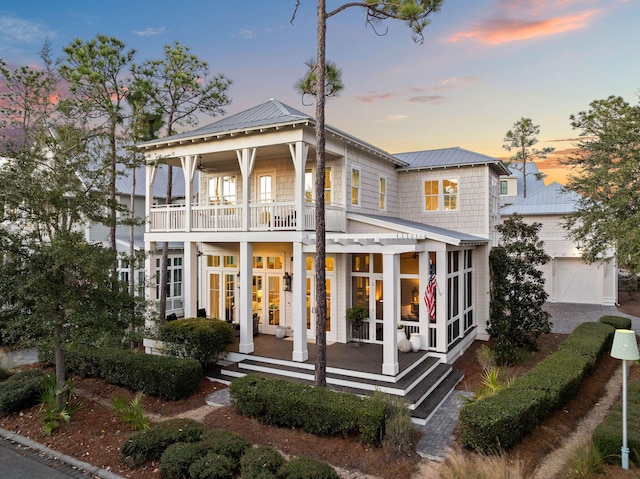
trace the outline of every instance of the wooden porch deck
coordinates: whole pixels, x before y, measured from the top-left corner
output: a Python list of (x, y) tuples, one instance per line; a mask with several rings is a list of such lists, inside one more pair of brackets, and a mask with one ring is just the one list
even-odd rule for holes
[[(355, 371), (372, 374), (381, 374), (383, 354), (382, 345), (370, 343), (352, 343), (331, 343), (327, 345), (327, 367)], [(288, 361), (292, 361), (293, 343), (293, 337), (279, 339), (272, 335), (266, 334), (258, 334), (254, 339), (254, 351), (250, 356), (271, 358)], [(427, 351), (398, 353), (399, 373), (411, 368), (413, 364), (420, 361), (427, 355)], [(302, 364), (315, 365), (316, 343), (308, 341), (307, 346), (309, 359)], [(239, 338), (236, 337), (234, 342), (227, 347), (227, 351), (239, 353)]]

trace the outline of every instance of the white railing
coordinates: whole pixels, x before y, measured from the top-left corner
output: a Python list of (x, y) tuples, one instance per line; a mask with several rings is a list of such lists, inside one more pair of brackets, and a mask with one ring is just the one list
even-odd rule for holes
[[(248, 213), (249, 217), (248, 226), (248, 231), (275, 231), (294, 230), (298, 229), (298, 215), (293, 201), (280, 202), (275, 201), (267, 203), (256, 203), (250, 204)], [(243, 231), (243, 205), (235, 204), (233, 205), (192, 205), (191, 210), (191, 231)], [(150, 232), (186, 231), (186, 205), (181, 205), (153, 206), (150, 213)], [(346, 213), (344, 208), (327, 204), (325, 208), (325, 227), (327, 232), (344, 232), (346, 228)], [(306, 202), (302, 219), (302, 229), (308, 231), (315, 231), (315, 204)]]

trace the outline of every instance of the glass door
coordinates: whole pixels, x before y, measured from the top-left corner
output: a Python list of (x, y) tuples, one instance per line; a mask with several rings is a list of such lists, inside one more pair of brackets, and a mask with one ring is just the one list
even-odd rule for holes
[[(307, 276), (306, 281), (306, 312), (307, 316), (306, 320), (307, 328), (307, 337), (311, 338), (315, 338), (316, 332), (315, 277)], [(331, 289), (332, 282), (331, 278), (326, 278), (326, 302), (327, 306), (326, 329), (327, 341), (336, 341), (336, 335), (335, 328), (332, 328), (332, 312)]]

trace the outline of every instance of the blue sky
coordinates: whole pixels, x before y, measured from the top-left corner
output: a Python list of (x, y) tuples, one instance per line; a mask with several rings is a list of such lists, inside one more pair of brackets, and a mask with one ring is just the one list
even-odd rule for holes
[[(390, 20), (373, 29), (366, 25), (363, 10), (351, 8), (329, 19), (327, 57), (342, 69), (345, 90), (327, 104), (327, 122), (392, 153), (457, 146), (500, 158), (510, 154), (502, 149), (504, 134), (520, 117), (528, 117), (541, 126), (540, 146), (554, 146), (559, 153), (539, 167), (556, 179), (557, 159), (574, 144), (577, 133), (570, 128), (569, 116), (587, 109), (590, 101), (617, 94), (636, 104), (640, 87), (640, 3), (636, 0), (446, 0), (440, 13), (432, 16), (423, 45), (415, 44), (405, 23)], [(0, 6), (0, 58), (12, 65), (38, 64), (38, 53), (45, 39), (51, 40), (55, 56), (76, 37), (87, 41), (99, 33), (116, 37), (137, 50), (136, 61), (162, 57), (163, 45), (179, 41), (209, 63), (212, 73), (221, 73), (232, 80), (230, 114), (274, 98), (312, 114), (314, 108), (304, 106), (292, 86), (304, 72), (304, 62), (315, 55), (316, 1), (302, 0), (294, 24), (290, 23), (296, 0), (186, 0), (180, 2), (161, 0), (113, 0), (107, 3), (90, 0), (25, 0)], [(329, 11), (345, 1), (327, 0)]]

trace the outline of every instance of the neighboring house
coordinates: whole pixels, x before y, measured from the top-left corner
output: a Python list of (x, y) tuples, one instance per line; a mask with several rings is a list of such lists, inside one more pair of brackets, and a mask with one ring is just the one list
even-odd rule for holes
[[(576, 210), (579, 199), (577, 192), (565, 191), (562, 185), (555, 182), (545, 187), (542, 180), (532, 181), (532, 176), (527, 177), (527, 197), (523, 198), (519, 188), (520, 195), (512, 196), (510, 190), (502, 202), (509, 203), (500, 210), (503, 220), (514, 214), (522, 215), (527, 223), (537, 222), (542, 224), (539, 237), (544, 243), (544, 249), (551, 258), (550, 262), (541, 268), (545, 279), (545, 287), (549, 302), (596, 304), (603, 305), (617, 305), (618, 294), (617, 263), (614, 253), (602, 263), (587, 264), (583, 261), (578, 245), (567, 237), (567, 232), (564, 228), (564, 217)], [(518, 186), (522, 185), (520, 171), (510, 167), (512, 174), (500, 181), (509, 181), (513, 178), (519, 178)], [(534, 163), (529, 163), (532, 172), (538, 170)]]
[[(394, 155), (327, 125), (325, 186), (327, 319), (328, 360), (331, 364), (332, 345), (346, 345), (355, 335), (345, 318), (348, 307), (362, 304), (370, 315), (357, 337), (370, 348), (367, 374), (353, 361), (328, 370), (328, 385), (349, 385), (357, 390), (381, 390), (408, 397), (420, 420), (425, 420), (426, 412), (417, 413), (441, 384), (450, 390), (460, 378), (451, 374), (450, 365), (478, 338), (486, 339), (489, 314), (489, 249), (498, 243), (494, 226), (500, 222), (499, 178), (510, 173), (500, 160), (457, 148)], [(227, 359), (246, 365), (259, 359), (265, 363), (260, 370), (274, 372), (281, 362), (291, 370), (311, 367), (309, 350), (315, 335), (314, 261), (315, 247), (315, 119), (278, 101), (273, 100), (192, 131), (139, 144), (148, 159), (145, 249), (153, 252), (161, 242), (184, 242), (184, 316), (196, 316), (197, 309), (205, 308), (207, 315), (239, 324), (239, 343)], [(186, 197), (198, 197), (197, 202), (176, 206), (155, 205), (151, 196), (157, 177), (157, 160), (179, 167), (184, 171)], [(287, 350), (288, 361), (265, 358), (268, 354), (256, 349), (256, 340), (276, 333), (283, 326), (292, 340), (278, 343)], [(398, 353), (398, 325), (422, 339), (420, 353)], [(423, 297), (432, 273), (437, 279), (435, 316), (430, 315)], [(353, 359), (366, 349), (353, 348)], [(254, 337), (254, 318), (261, 336)], [(153, 341), (145, 341), (149, 352), (153, 351)], [(153, 263), (147, 260), (147, 271), (153, 271)]]
[[(169, 243), (169, 262), (167, 298), (167, 314), (175, 314), (180, 318), (184, 313), (182, 283), (182, 243)], [(145, 251), (144, 247), (145, 217), (145, 177), (146, 171), (144, 167), (139, 167), (136, 171), (134, 202), (134, 215), (142, 224), (134, 226), (134, 250), (142, 256)], [(130, 273), (128, 262), (131, 240), (129, 225), (118, 224), (116, 228), (116, 248), (118, 255), (118, 271), (119, 279), (128, 284)], [(145, 276), (144, 261), (136, 268), (135, 275), (137, 294), (144, 297), (147, 278), (155, 283), (155, 293), (150, 299), (158, 301), (160, 292), (155, 278), (160, 276), (161, 253), (162, 243), (157, 251), (151, 251), (149, 261), (156, 267)], [(132, 170), (121, 167), (116, 180), (117, 201), (129, 209), (131, 202), (131, 194), (133, 187)], [(109, 227), (101, 223), (88, 223), (85, 228), (85, 237), (88, 242), (103, 244), (106, 248), (110, 246), (109, 238), (110, 232)], [(158, 168), (152, 203), (164, 205), (166, 201), (166, 191), (167, 171), (165, 166)], [(184, 181), (181, 169), (175, 169), (172, 190), (175, 204), (184, 205)]]

